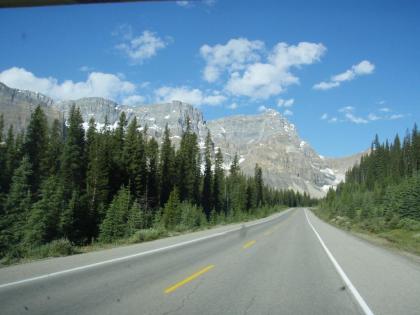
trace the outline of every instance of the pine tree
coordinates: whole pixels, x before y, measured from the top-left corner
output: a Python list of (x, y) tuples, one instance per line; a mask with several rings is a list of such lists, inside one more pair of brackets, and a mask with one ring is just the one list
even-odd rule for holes
[(44, 181), (41, 186), (40, 200), (35, 203), (31, 208), (24, 232), (24, 243), (26, 247), (38, 246), (51, 241), (59, 237), (59, 227), (61, 211), (60, 211), (63, 205), (62, 198), (62, 190), (59, 181), (56, 177), (52, 176)]
[(162, 221), (164, 225), (167, 229), (172, 229), (174, 228), (180, 223), (181, 219), (180, 198), (179, 200), (178, 188), (177, 190), (176, 186), (173, 191), (172, 191), (166, 204), (163, 210)]
[(47, 174), (46, 154), (48, 147), (48, 129), (46, 117), (40, 106), (37, 106), (33, 113), (31, 115), (25, 138), (24, 149), (28, 157), (32, 167), (32, 173), (30, 181), (32, 192), (37, 192), (38, 189), (43, 176)]
[(204, 163), (204, 172), (202, 188), (202, 198), (201, 203), (207, 218), (210, 219), (210, 213), (213, 208), (212, 191), (213, 179), (212, 168), (211, 155), (213, 151), (213, 141), (212, 143), (210, 132), (208, 132), (205, 143)]
[(0, 216), (2, 213), (2, 206), (3, 194), (5, 193), (6, 189), (5, 190), (7, 178), (6, 177), (6, 148), (7, 150), (6, 144), (4, 141), (3, 133), (4, 131), (4, 118), (2, 113), (0, 113), (0, 171), (1, 169), (0, 176)]
[(223, 209), (223, 204), (224, 200), (223, 195), (223, 190), (225, 182), (224, 178), (223, 161), (223, 156), (221, 151), (219, 147), (218, 149), (215, 158), (214, 174), (213, 189), (213, 194), (214, 208), (216, 209), (217, 213), (220, 213)]
[(257, 207), (261, 207), (262, 206), (264, 202), (263, 197), (263, 189), (264, 183), (263, 185), (262, 169), (256, 163), (255, 168), (254, 180), (255, 182), (255, 192), (256, 198), (255, 196), (256, 201), (256, 205)]
[(61, 177), (63, 182), (64, 192), (64, 198), (68, 200), (74, 190), (80, 191), (84, 189), (85, 165), (85, 133), (82, 125), (83, 120), (79, 109), (74, 106), (70, 109), (69, 120), (68, 118), (69, 125), (61, 159)]
[(7, 252), (13, 252), (13, 255), (20, 255), (20, 244), (23, 238), (23, 230), (31, 205), (30, 175), (32, 174), (31, 165), (27, 156), (25, 156), (22, 160), (19, 167), (14, 172), (9, 193), (5, 202), (5, 211), (0, 223), (1, 224), (0, 235), (0, 252), (2, 257)]
[(140, 206), (138, 202), (133, 202), (128, 214), (127, 225), (127, 236), (129, 236), (133, 235), (135, 231), (141, 229), (145, 228), (145, 220), (144, 213)]
[(240, 171), (238, 155), (236, 153), (230, 167), (230, 174), (233, 178), (234, 177), (238, 175), (239, 175), (239, 171)]
[(105, 218), (100, 227), (100, 233), (99, 237), (100, 241), (105, 242), (111, 242), (123, 237), (127, 234), (127, 222), (129, 213), (132, 205), (130, 191), (123, 186), (114, 198), (109, 207), (106, 213)]
[(199, 151), (196, 134), (192, 132), (189, 117), (186, 117), (186, 129), (183, 133), (181, 140), (180, 146), (177, 152), (176, 159), (176, 168), (177, 172), (176, 176), (180, 199), (182, 201), (186, 200), (195, 203), (200, 203), (200, 163)]
[(10, 125), (6, 138), (5, 145), (4, 168), (4, 172), (2, 172), (2, 192), (8, 192), (13, 174), (13, 173), (17, 167), (19, 162), (20, 162), (18, 148), (15, 139), (13, 125)]
[(62, 126), (59, 120), (55, 119), (49, 131), (47, 149), (45, 162), (47, 170), (45, 176), (50, 176), (55, 175), (59, 172), (60, 166), (60, 158), (62, 154), (63, 140)]
[(98, 232), (98, 226), (104, 217), (104, 210), (105, 206), (108, 202), (108, 198), (109, 190), (108, 186), (109, 163), (109, 157), (106, 145), (107, 141), (105, 135), (98, 134), (96, 130), (96, 124), (93, 118), (92, 118), (89, 123), (86, 140), (87, 160), (86, 190), (88, 207), (88, 225), (89, 237), (95, 237)]
[(159, 165), (160, 183), (160, 205), (163, 206), (167, 201), (169, 197), (170, 193), (173, 189), (174, 183), (174, 175), (175, 171), (174, 167), (175, 161), (175, 151), (171, 143), (170, 136), (170, 132), (167, 124), (163, 136), (163, 141), (161, 146), (160, 155)]
[(159, 146), (156, 140), (153, 138), (148, 141), (147, 148), (147, 200), (148, 206), (152, 209), (156, 210), (159, 204), (159, 176), (158, 172), (159, 150)]
[[(71, 194), (71, 198), (66, 205), (65, 204), (62, 213), (61, 211), (60, 219), (58, 227), (59, 235), (70, 240), (75, 240), (79, 236), (77, 232), (77, 216), (80, 207), (79, 203), (80, 195), (77, 190), (73, 190)], [(63, 191), (64, 194), (64, 188)]]
[(124, 111), (120, 115), (117, 127), (112, 135), (112, 140), (108, 132), (106, 139), (110, 165), (113, 171), (109, 174), (110, 178), (109, 181), (112, 186), (110, 190), (112, 194), (116, 193), (122, 185), (127, 185), (128, 182), (126, 180), (127, 176), (125, 166), (126, 164), (124, 160), (125, 156), (124, 151), (126, 132), (128, 122)]

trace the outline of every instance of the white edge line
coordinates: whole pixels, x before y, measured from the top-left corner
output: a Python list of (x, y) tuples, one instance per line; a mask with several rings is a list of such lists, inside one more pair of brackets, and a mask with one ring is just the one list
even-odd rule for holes
[(305, 215), (308, 223), (317, 237), (327, 255), (333, 264), (339, 275), (340, 275), (348, 289), (349, 289), (357, 302), (363, 310), (364, 314), (369, 315), (374, 315), (374, 314), (367, 304), (363, 298), (359, 293), (336, 260), (323, 241), (319, 234), (314, 227), (311, 222), (307, 214), (307, 210), (305, 208)]
[[(184, 246), (198, 242), (218, 237), (240, 230), (242, 227), (241, 225), (240, 227), (206, 236), (188, 241), (183, 242), (171, 245), (138, 253), (116, 258), (103, 261), (86, 265), (64, 270), (46, 274), (34, 277), (8, 283), (0, 284), (0, 289), (21, 284), (49, 278), (73, 272), (89, 269), (100, 266), (113, 263), (127, 260), (142, 256), (148, 255)], [(294, 208), (291, 208), (273, 217), (265, 219), (264, 220), (246, 225), (246, 227), (250, 227), (268, 222), (274, 220), (283, 215), (291, 211)]]

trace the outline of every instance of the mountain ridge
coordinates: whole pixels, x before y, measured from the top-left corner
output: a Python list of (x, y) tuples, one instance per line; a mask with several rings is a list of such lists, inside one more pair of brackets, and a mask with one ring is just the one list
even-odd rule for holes
[(86, 127), (90, 118), (94, 117), (99, 128), (103, 126), (106, 118), (111, 128), (115, 128), (122, 110), (126, 113), (127, 120), (131, 121), (135, 116), (143, 128), (147, 125), (149, 135), (160, 140), (166, 124), (170, 128), (173, 142), (177, 145), (185, 128), (186, 117), (189, 117), (192, 130), (197, 134), (200, 148), (204, 148), (204, 140), (206, 135), (210, 131), (216, 149), (220, 147), (224, 155), (226, 168), (232, 160), (234, 155), (238, 154), (241, 168), (245, 174), (252, 175), (256, 162), (263, 168), (265, 181), (273, 187), (281, 189), (292, 189), (302, 192), (306, 192), (315, 197), (323, 197), (330, 187), (335, 187), (340, 181), (344, 180), (345, 171), (360, 160), (361, 154), (340, 158), (326, 158), (320, 155), (305, 141), (300, 138), (295, 125), (289, 122), (283, 115), (272, 109), (256, 115), (234, 115), (212, 120), (206, 121), (202, 112), (192, 105), (179, 101), (138, 106), (121, 105), (114, 101), (98, 97), (92, 97), (56, 102), (47, 96), (31, 91), (26, 91), (10, 88), (0, 82), (0, 109), (5, 117), (5, 125), (15, 124), (17, 130), (23, 130), (29, 121), (31, 111), (39, 104), (44, 110), (49, 120), (57, 118), (66, 120), (69, 109), (74, 105), (80, 108)]

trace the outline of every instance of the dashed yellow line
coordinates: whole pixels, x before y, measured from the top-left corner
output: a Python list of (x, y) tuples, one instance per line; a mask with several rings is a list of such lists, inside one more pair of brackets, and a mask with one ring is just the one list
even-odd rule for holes
[(164, 293), (168, 294), (174, 291), (180, 287), (188, 283), (205, 273), (209, 271), (215, 267), (215, 265), (210, 265), (198, 271), (190, 276), (179, 282), (169, 287), (164, 290)]
[(253, 241), (250, 241), (246, 243), (243, 245), (243, 249), (246, 249), (252, 246), (256, 243), (256, 240), (251, 240)]

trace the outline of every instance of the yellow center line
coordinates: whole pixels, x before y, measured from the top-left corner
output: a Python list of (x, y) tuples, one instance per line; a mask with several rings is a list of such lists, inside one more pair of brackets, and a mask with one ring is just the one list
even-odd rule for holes
[(190, 276), (179, 282), (169, 287), (164, 290), (164, 293), (168, 294), (174, 291), (180, 287), (184, 285), (198, 277), (203, 274), (209, 271), (216, 266), (214, 265), (210, 265), (198, 271)]
[(250, 241), (246, 243), (243, 245), (243, 249), (246, 249), (252, 246), (256, 243), (256, 240), (251, 240), (253, 241)]

